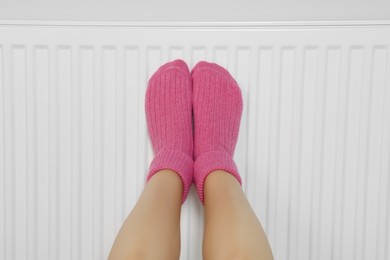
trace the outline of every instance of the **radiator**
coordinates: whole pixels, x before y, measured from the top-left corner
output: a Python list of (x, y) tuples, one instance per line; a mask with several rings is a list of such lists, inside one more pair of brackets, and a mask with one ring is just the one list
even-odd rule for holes
[[(276, 260), (390, 260), (390, 21), (229, 23), (161, 23), (0, 21), (0, 259), (51, 259), (106, 259), (118, 230), (143, 190), (148, 167), (153, 155), (147, 133), (144, 109), (145, 88), (150, 75), (163, 63), (178, 58), (184, 59), (191, 69), (199, 60), (213, 61), (227, 68), (242, 88), (244, 108), (237, 148), (234, 156), (243, 179), (243, 188), (269, 239)], [(200, 260), (203, 229), (203, 209), (193, 187), (181, 213), (181, 259)]]

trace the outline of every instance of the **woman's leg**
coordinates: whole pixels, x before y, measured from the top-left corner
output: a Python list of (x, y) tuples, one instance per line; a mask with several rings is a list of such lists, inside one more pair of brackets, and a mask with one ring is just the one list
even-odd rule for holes
[(179, 259), (180, 251), (180, 211), (182, 203), (182, 182), (178, 174), (169, 170), (162, 170), (155, 174), (146, 185), (144, 190), (136, 204), (118, 233), (109, 256), (109, 260), (140, 260), (144, 259), (169, 260)]
[(204, 260), (255, 259), (273, 259), (269, 244), (260, 223), (250, 206), (241, 188), (241, 178), (233, 158), (235, 147), (237, 142), (243, 106), (242, 92), (237, 82), (226, 69), (215, 63), (201, 61), (192, 69), (194, 125), (195, 132), (194, 137), (194, 181), (200, 200), (205, 206), (205, 232), (203, 246)]
[(261, 260), (269, 260), (273, 258), (270, 246), (266, 236), (260, 223), (252, 209), (237, 179), (232, 175), (224, 171), (218, 170), (210, 173), (206, 179), (204, 188), (205, 198), (205, 231), (203, 245), (203, 252), (204, 260), (252, 259)]
[(193, 177), (193, 148), (192, 125), (192, 85), (190, 72), (187, 65), (183, 60), (178, 59), (162, 65), (149, 79), (145, 97), (145, 110), (149, 136), (155, 156), (150, 165), (147, 177), (147, 184), (140, 198), (119, 232), (112, 248), (109, 258), (110, 260), (123, 259), (129, 259), (140, 260), (144, 259), (173, 260), (179, 258), (180, 250), (180, 209), (187, 196)]

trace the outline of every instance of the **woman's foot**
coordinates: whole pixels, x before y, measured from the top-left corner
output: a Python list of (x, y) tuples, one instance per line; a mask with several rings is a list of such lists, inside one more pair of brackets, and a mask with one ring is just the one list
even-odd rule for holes
[(192, 182), (193, 174), (193, 155), (192, 98), (192, 79), (187, 65), (183, 60), (177, 59), (161, 66), (150, 78), (146, 92), (145, 107), (148, 130), (155, 157), (151, 163), (147, 177), (147, 183), (155, 173), (163, 169), (170, 169), (177, 173), (180, 177), (183, 183), (182, 203), (187, 197)]
[(243, 106), (242, 94), (239, 86), (227, 70), (217, 64), (204, 61), (200, 61), (191, 71), (193, 82), (193, 99), (194, 121), (194, 156), (195, 160), (194, 169), (194, 180), (200, 200), (204, 205), (204, 184), (208, 174), (215, 170), (223, 170), (233, 175), (241, 185), (241, 179), (234, 161), (233, 156), (238, 136)]

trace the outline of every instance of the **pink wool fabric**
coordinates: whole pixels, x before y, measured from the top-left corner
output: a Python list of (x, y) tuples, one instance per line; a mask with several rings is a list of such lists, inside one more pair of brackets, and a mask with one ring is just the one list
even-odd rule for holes
[(207, 177), (214, 170), (223, 170), (228, 172), (234, 176), (242, 186), (242, 182), (236, 165), (233, 159), (234, 151), (236, 146), (243, 107), (242, 93), (238, 84), (227, 70), (217, 64), (205, 61), (201, 61), (193, 68), (191, 72), (193, 83), (193, 93), (194, 135), (194, 181), (200, 201), (204, 204), (204, 184)]
[(150, 165), (147, 177), (147, 183), (157, 171), (168, 169), (175, 171), (180, 177), (183, 183), (182, 204), (186, 199), (193, 180), (193, 138), (192, 115), (192, 81), (190, 72), (187, 65), (183, 60), (178, 59), (160, 66), (158, 70), (151, 76), (147, 86), (145, 102), (145, 108), (148, 130), (149, 135), (155, 156)]

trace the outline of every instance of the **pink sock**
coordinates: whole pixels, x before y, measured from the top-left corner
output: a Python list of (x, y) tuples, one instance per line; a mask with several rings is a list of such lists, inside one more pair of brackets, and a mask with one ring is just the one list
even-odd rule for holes
[(237, 83), (226, 69), (214, 63), (200, 61), (191, 71), (193, 82), (193, 95), (194, 127), (195, 131), (194, 138), (194, 181), (200, 201), (204, 204), (204, 186), (205, 180), (209, 173), (218, 169), (226, 171), (230, 173), (242, 184), (233, 156), (238, 136), (243, 104), (241, 91)]
[(184, 202), (188, 194), (193, 178), (193, 156), (192, 111), (192, 79), (188, 68), (186, 64), (183, 60), (177, 59), (161, 66), (150, 78), (146, 92), (145, 106), (148, 131), (155, 156), (150, 165), (147, 177), (147, 183), (155, 173), (164, 169), (169, 169), (175, 171), (180, 177), (183, 184), (182, 203)]

